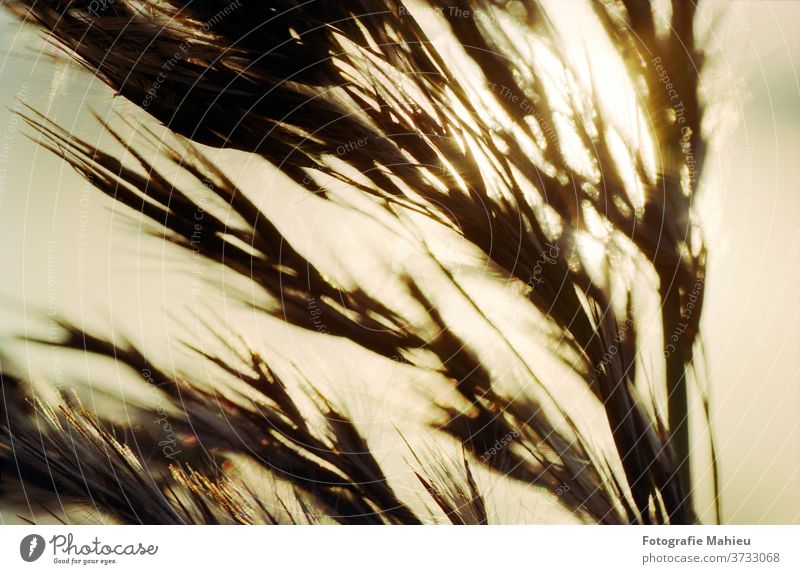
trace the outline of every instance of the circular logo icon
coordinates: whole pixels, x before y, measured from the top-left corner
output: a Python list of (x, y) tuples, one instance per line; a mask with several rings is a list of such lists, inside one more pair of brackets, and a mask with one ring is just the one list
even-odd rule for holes
[(20, 544), (20, 554), (23, 560), (27, 562), (32, 562), (41, 557), (45, 549), (45, 541), (42, 536), (35, 534), (24, 536)]

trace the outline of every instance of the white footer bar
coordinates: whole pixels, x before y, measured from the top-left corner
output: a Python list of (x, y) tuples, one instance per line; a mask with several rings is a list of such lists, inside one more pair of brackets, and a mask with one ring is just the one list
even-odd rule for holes
[(734, 572), (800, 573), (800, 526), (604, 527), (591, 526), (391, 527), (327, 526), (215, 526), (4, 526), (0, 528), (0, 562), (3, 572), (83, 572), (134, 573), (179, 571), (189, 574), (194, 567), (201, 573), (240, 574), (248, 572), (351, 574), (401, 571), (405, 574), (450, 573), (596, 572), (609, 573), (646, 572)]

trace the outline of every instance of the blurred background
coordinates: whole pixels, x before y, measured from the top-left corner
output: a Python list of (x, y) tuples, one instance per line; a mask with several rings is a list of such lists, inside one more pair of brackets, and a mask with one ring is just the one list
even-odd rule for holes
[[(710, 255), (703, 329), (712, 408), (712, 422), (719, 452), (723, 523), (800, 523), (800, 244), (800, 78), (800, 2), (706, 2), (703, 8), (708, 64), (703, 84), (712, 105), (709, 121), (711, 146), (698, 209), (706, 231)], [(183, 359), (170, 346), (184, 329), (197, 330), (200, 326), (170, 322), (163, 310), (180, 305), (190, 310), (214, 297), (196, 281), (201, 269), (188, 268), (128, 219), (121, 216), (65, 163), (36, 144), (33, 133), (16, 114), (31, 105), (67, 129), (91, 141), (105, 140), (89, 109), (106, 118), (114, 109), (124, 114), (131, 106), (113, 98), (108, 89), (72, 64), (51, 57), (55, 52), (35, 33), (21, 26), (0, 8), (0, 216), (3, 240), (0, 244), (0, 344), (7, 359), (61, 387), (77, 378), (87, 376), (124, 389), (127, 379), (113, 364), (91, 369), (79, 359), (24, 344), (19, 336), (55, 337), (48, 320), (57, 316), (72, 320), (85, 329), (109, 327), (176, 365)], [(266, 184), (256, 169), (231, 152), (224, 161), (253, 187)], [(303, 207), (308, 229), (325, 230), (325, 223), (308, 220), (328, 215)], [(271, 197), (272, 210), (298, 210), (291, 197)], [(0, 520), (6, 524), (17, 520), (0, 508)], [(401, 376), (390, 392), (403, 393)]]

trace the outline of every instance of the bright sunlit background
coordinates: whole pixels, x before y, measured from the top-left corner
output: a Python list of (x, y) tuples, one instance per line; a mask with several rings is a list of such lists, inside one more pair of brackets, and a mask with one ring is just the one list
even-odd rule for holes
[[(709, 67), (704, 78), (705, 97), (714, 104), (709, 113), (711, 151), (701, 187), (703, 197), (698, 208), (706, 231), (710, 257), (703, 328), (712, 397), (713, 427), (719, 448), (723, 523), (800, 523), (800, 225), (800, 106), (800, 2), (710, 2), (701, 35), (709, 49)], [(275, 337), (276, 325), (251, 324), (247, 313), (234, 308), (204, 284), (203, 269), (143, 234), (138, 222), (125, 217), (66, 164), (25, 136), (35, 134), (14, 113), (30, 105), (69, 130), (95, 143), (103, 132), (87, 111), (92, 108), (103, 118), (113, 109), (129, 112), (134, 106), (112, 99), (108, 89), (75, 66), (53, 61), (40, 38), (0, 11), (0, 122), (0, 263), (5, 272), (0, 288), (1, 345), (8, 359), (56, 385), (69, 386), (76, 378), (89, 376), (98, 387), (128, 385), (130, 378), (111, 365), (90, 370), (82, 360), (28, 347), (15, 338), (20, 335), (53, 336), (47, 325), (48, 314), (71, 319), (83, 328), (115, 326), (117, 332), (178, 368), (187, 360), (175, 341), (183, 334), (201, 332), (198, 309), (217, 297), (220, 322), (240, 325), (280, 353), (301, 352), (307, 368), (338, 382), (341, 372), (353, 373), (349, 383), (333, 390), (347, 395), (354, 418), (369, 432), (380, 462), (393, 460), (385, 454), (395, 445), (393, 422), (422, 410), (427, 402), (401, 364), (387, 369), (379, 382), (368, 358), (349, 343), (330, 350), (290, 328)], [(372, 289), (390, 288), (392, 276), (409, 253), (407, 245), (382, 231), (379, 225), (285, 188), (280, 175), (237, 153), (220, 154), (229, 170), (268, 212), (292, 223), (282, 230), (300, 246), (320, 243), (341, 254), (362, 249), (361, 265), (374, 271)], [(626, 116), (626, 94), (613, 67), (584, 71), (598, 82), (615, 114)], [(562, 520), (549, 508), (525, 508), (542, 522)], [(509, 492), (506, 514), (513, 521), (514, 506), (536, 505)], [(164, 309), (184, 309), (189, 319), (178, 325)], [(598, 50), (590, 34), (575, 35), (577, 41)], [(16, 519), (0, 510), (0, 523)], [(363, 250), (364, 237), (371, 237), (371, 249)], [(331, 367), (331, 352), (339, 359)]]

